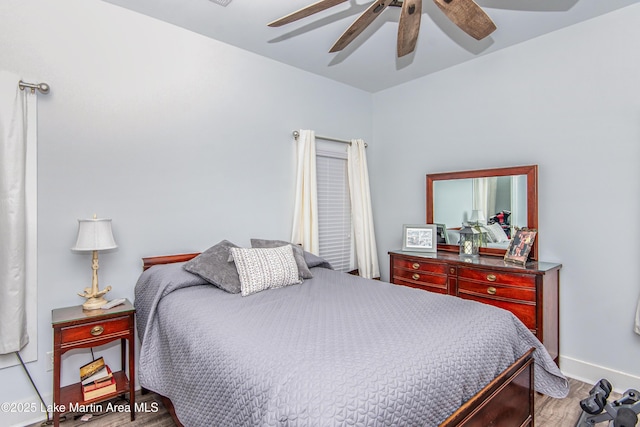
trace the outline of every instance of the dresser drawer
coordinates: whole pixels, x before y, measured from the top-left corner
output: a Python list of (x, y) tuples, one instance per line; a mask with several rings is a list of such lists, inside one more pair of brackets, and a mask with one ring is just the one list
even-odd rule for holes
[(448, 294), (448, 289), (446, 285), (437, 285), (421, 282), (415, 282), (398, 279), (396, 278), (392, 283), (398, 285), (406, 286), (431, 292), (443, 294)]
[(401, 269), (394, 269), (394, 277), (399, 279), (406, 280), (440, 286), (446, 287), (447, 279), (446, 274), (434, 274), (429, 272), (419, 271), (409, 271)]
[(396, 259), (395, 258), (393, 268), (405, 269), (410, 271), (423, 272), (429, 272), (433, 273), (447, 275), (447, 265), (443, 263), (437, 263), (425, 262), (403, 259)]
[(492, 299), (470, 294), (460, 294), (459, 297), (466, 299), (472, 300), (502, 308), (511, 312), (528, 328), (533, 332), (536, 333), (537, 326), (536, 321), (536, 308), (535, 304), (531, 305), (530, 304), (513, 302)]
[(507, 286), (494, 283), (482, 283), (463, 280), (458, 280), (458, 293), (460, 294), (467, 293), (476, 295), (483, 298), (498, 299), (507, 299), (535, 303), (536, 301), (536, 293), (535, 288), (516, 286)]
[(528, 274), (506, 273), (498, 272), (494, 270), (489, 270), (460, 267), (458, 270), (458, 277), (462, 279), (466, 278), (467, 279), (475, 280), (486, 283), (504, 284), (535, 288), (535, 275)]
[(127, 336), (130, 330), (129, 321), (129, 316), (125, 316), (116, 318), (84, 324), (76, 326), (63, 327), (61, 330), (61, 344), (66, 344), (85, 341), (99, 340), (109, 336), (113, 337), (114, 334), (118, 335)]

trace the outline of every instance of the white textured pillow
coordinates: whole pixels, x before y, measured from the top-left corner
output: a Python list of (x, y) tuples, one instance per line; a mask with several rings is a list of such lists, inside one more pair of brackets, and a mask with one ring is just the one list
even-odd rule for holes
[(491, 242), (496, 243), (508, 242), (509, 240), (506, 234), (503, 229), (499, 223), (493, 223), (484, 227), (487, 231), (490, 238)]
[(230, 251), (236, 266), (240, 280), (242, 296), (246, 296), (266, 289), (282, 287), (294, 284), (298, 284), (302, 282), (299, 277), (299, 273), (291, 245), (281, 246), (283, 247), (269, 248), (231, 248)]

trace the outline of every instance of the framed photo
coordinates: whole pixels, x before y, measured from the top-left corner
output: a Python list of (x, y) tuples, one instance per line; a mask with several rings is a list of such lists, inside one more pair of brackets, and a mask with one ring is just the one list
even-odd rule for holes
[(405, 224), (403, 227), (403, 245), (402, 250), (405, 251), (432, 252), (436, 252), (437, 248), (437, 226), (434, 224), (414, 224), (416, 225)]
[(521, 229), (517, 229), (510, 240), (510, 242), (504, 257), (505, 261), (521, 264), (526, 264), (528, 257), (536, 237), (537, 230), (523, 228)]
[(433, 224), (436, 225), (437, 243), (440, 244), (449, 244), (449, 240), (446, 229), (446, 225), (444, 224)]

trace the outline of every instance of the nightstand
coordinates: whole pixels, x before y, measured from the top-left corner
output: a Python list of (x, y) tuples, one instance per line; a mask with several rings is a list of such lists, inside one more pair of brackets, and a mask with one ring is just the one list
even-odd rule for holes
[[(135, 368), (134, 364), (135, 332), (135, 309), (128, 299), (125, 303), (108, 310), (98, 309), (84, 312), (81, 305), (52, 310), (52, 322), (54, 342), (53, 364), (54, 426), (59, 426), (61, 413), (68, 412), (73, 405), (91, 405), (129, 392), (129, 410), (131, 414), (131, 421), (135, 420)], [(74, 349), (95, 347), (107, 344), (117, 339), (121, 339), (121, 370), (115, 372), (115, 365), (113, 374), (116, 380), (116, 392), (92, 400), (84, 401), (80, 382), (61, 387), (61, 358), (64, 353)], [(128, 376), (125, 371), (127, 359), (127, 347), (128, 349)]]

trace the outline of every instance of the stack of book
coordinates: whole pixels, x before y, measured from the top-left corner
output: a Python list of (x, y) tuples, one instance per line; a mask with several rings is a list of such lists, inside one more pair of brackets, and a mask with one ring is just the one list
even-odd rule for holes
[(95, 399), (108, 394), (116, 392), (116, 381), (109, 367), (105, 364), (104, 359), (101, 357), (85, 365), (80, 368), (80, 375), (83, 398), (84, 401)]

